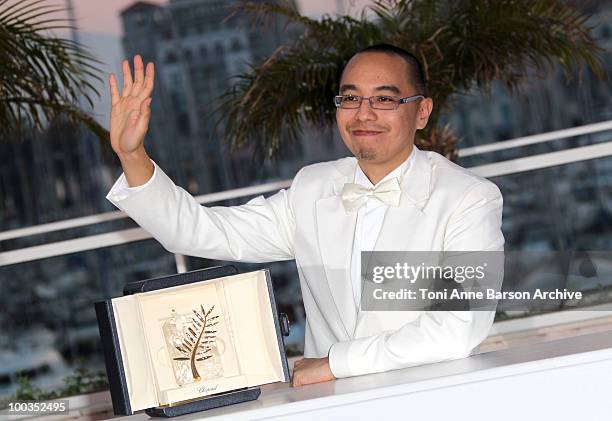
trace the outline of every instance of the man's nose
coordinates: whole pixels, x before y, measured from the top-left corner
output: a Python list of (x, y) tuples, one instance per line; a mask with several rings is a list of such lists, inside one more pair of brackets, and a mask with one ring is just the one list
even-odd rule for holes
[(376, 120), (377, 116), (375, 112), (372, 108), (368, 99), (363, 98), (359, 108), (356, 110), (355, 119), (359, 121), (367, 121)]

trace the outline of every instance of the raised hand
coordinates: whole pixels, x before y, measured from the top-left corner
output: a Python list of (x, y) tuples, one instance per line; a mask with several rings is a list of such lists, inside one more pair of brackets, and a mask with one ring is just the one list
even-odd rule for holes
[(132, 76), (128, 60), (124, 60), (122, 64), (123, 80), (123, 88), (121, 93), (119, 92), (117, 80), (114, 74), (110, 74), (109, 81), (111, 96), (110, 138), (112, 148), (119, 157), (126, 156), (144, 149), (144, 138), (148, 128), (151, 111), (150, 107), (154, 81), (154, 66), (151, 62), (146, 65), (146, 75), (141, 56), (137, 54), (134, 58), (134, 80)]

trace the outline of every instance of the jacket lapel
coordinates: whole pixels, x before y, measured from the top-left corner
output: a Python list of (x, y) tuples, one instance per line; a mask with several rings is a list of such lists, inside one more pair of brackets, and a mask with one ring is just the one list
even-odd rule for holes
[(427, 154), (414, 146), (414, 150), (415, 155), (413, 163), (405, 174), (401, 182), (401, 186), (402, 192), (399, 206), (395, 207), (391, 206), (387, 209), (381, 231), (375, 244), (375, 250), (404, 251), (411, 240), (409, 237), (398, 235), (402, 228), (411, 223), (417, 223), (424, 214), (423, 210), (430, 196), (431, 166)]
[(355, 158), (338, 162), (339, 176), (333, 180), (333, 196), (316, 200), (316, 216), (318, 241), (327, 281), (345, 331), (346, 339), (352, 338), (356, 320), (356, 311), (350, 274), (351, 257), (357, 213), (347, 214), (342, 204), (341, 193), (343, 187), (346, 182), (352, 182), (356, 163)]

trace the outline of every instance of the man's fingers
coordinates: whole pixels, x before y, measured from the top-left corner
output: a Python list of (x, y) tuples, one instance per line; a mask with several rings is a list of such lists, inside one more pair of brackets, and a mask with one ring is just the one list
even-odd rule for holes
[(292, 387), (296, 387), (301, 385), (300, 377), (299, 374), (294, 373), (292, 377), (291, 382)]
[(143, 89), (140, 93), (139, 98), (145, 98), (151, 96), (153, 91), (154, 83), (154, 64), (151, 62), (149, 62), (146, 67), (146, 72)]
[(143, 85), (144, 79), (144, 68), (142, 59), (140, 55), (134, 55), (134, 83), (132, 87), (131, 95), (138, 96)]
[(122, 97), (126, 97), (129, 96), (133, 85), (131, 72), (130, 67), (128, 60), (124, 60), (122, 64), (123, 80), (123, 84)]
[(119, 103), (120, 99), (117, 82), (115, 75), (112, 72), (109, 77), (109, 81), (111, 98), (111, 104), (113, 107), (117, 105)]

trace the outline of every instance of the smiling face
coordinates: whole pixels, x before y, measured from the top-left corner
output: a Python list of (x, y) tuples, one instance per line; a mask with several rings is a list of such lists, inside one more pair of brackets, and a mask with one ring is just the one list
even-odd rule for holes
[[(360, 109), (337, 109), (336, 118), (341, 137), (348, 148), (357, 158), (362, 169), (372, 182), (376, 183), (406, 160), (412, 150), (416, 131), (425, 127), (433, 105), (431, 99), (427, 98), (404, 104), (393, 110), (382, 110), (372, 109), (367, 100), (363, 100)], [(402, 98), (419, 94), (409, 80), (407, 63), (400, 56), (378, 52), (364, 52), (356, 55), (348, 62), (340, 82), (340, 95), (353, 95), (366, 97), (386, 95)]]

